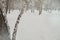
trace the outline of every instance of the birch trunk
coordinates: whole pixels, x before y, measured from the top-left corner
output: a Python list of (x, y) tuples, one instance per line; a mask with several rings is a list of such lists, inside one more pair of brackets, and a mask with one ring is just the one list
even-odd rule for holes
[(12, 40), (16, 40), (16, 37), (18, 25), (21, 17), (23, 15), (24, 9), (22, 7), (21, 12), (18, 17), (15, 25), (14, 30), (12, 36)]

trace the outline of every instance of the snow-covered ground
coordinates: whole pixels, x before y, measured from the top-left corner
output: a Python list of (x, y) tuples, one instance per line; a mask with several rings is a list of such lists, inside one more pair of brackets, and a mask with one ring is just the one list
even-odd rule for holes
[[(16, 35), (16, 40), (60, 40), (60, 12), (56, 10), (57, 11), (53, 10), (51, 11), (53, 12), (48, 12), (43, 10), (41, 15), (38, 15), (39, 12), (35, 10), (34, 14), (33, 12), (32, 14), (30, 11), (29, 9), (26, 13), (25, 11), (21, 18), (20, 22), (18, 26), (17, 37)], [(8, 23), (10, 27), (10, 31), (12, 35), (12, 33), (14, 28), (14, 25), (19, 14), (20, 13), (19, 10), (14, 10), (9, 12), (11, 13), (7, 15)]]

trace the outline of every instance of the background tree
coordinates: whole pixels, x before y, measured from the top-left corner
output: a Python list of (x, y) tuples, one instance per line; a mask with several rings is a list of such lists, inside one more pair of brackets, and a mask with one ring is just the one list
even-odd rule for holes
[(6, 17), (7, 11), (6, 13), (7, 9), (6, 11), (7, 7), (6, 3), (8, 3), (6, 1), (8, 0), (0, 0), (0, 40), (10, 40), (9, 27), (7, 24), (7, 20)]

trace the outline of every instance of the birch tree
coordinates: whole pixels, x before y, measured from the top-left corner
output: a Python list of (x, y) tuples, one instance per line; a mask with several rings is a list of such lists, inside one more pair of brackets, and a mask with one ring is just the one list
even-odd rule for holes
[(17, 26), (18, 28), (19, 21), (23, 14), (25, 12), (30, 9), (31, 9), (31, 12), (34, 12), (34, 10), (39, 10), (39, 16), (41, 14), (42, 10), (42, 6), (43, 0), (9, 0), (8, 5), (8, 9), (10, 12), (11, 8), (13, 10), (17, 9), (21, 11), (19, 15), (15, 24), (14, 29), (12, 36), (12, 40), (16, 40)]
[[(57, 0), (2, 0), (0, 1), (2, 5), (1, 9), (2, 9), (3, 13), (6, 18), (6, 15), (7, 15), (7, 11), (14, 10), (17, 9), (21, 11), (17, 19), (17, 20), (14, 27), (14, 30), (12, 35), (12, 40), (16, 40), (15, 38), (16, 38), (17, 28), (19, 23), (19, 21), (25, 11), (25, 12), (30, 9), (30, 8), (31, 12), (34, 12), (34, 10), (38, 10), (39, 11), (39, 16), (44, 8), (45, 10), (47, 9), (48, 10), (49, 9), (50, 10), (50, 9), (59, 9), (60, 8), (60, 6), (59, 6), (59, 0), (57, 1)], [(57, 5), (57, 2), (58, 2), (58, 5)], [(54, 7), (53, 5), (55, 5)], [(54, 2), (54, 1), (56, 1)], [(52, 4), (54, 4), (52, 5)], [(58, 7), (57, 7), (58, 6)], [(6, 22), (7, 22), (7, 21)]]

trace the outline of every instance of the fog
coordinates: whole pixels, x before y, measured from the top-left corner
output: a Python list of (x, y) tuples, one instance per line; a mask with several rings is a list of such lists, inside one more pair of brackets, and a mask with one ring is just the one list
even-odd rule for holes
[[(59, 36), (60, 38), (60, 12), (56, 10), (52, 10), (51, 12), (49, 11), (50, 12), (43, 10), (42, 11), (41, 15), (38, 15), (39, 13), (36, 9), (34, 13), (31, 13), (31, 11), (29, 9), (26, 13), (25, 11), (21, 18), (20, 23), (19, 22), (17, 33), (16, 40), (60, 40)], [(10, 27), (10, 31), (11, 35), (10, 33), (12, 39), (12, 34), (14, 27), (14, 25), (20, 12), (18, 11), (20, 10), (14, 10), (12, 11), (11, 9), (10, 14), (8, 12), (7, 17), (8, 23)]]

